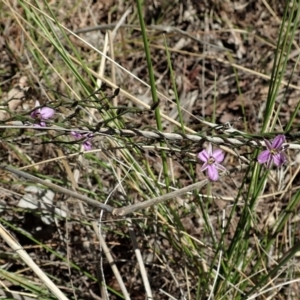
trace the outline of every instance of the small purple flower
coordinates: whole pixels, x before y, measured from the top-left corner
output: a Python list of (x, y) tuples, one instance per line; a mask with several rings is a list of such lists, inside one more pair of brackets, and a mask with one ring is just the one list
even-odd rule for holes
[(226, 168), (220, 164), (224, 159), (224, 153), (221, 149), (217, 149), (213, 151), (212, 150), (212, 146), (213, 145), (209, 144), (208, 149), (203, 150), (198, 154), (198, 158), (204, 163), (201, 169), (201, 171), (205, 171), (207, 168), (207, 172), (208, 178), (212, 181), (217, 181), (219, 177), (218, 170), (225, 171), (226, 171)]
[(283, 147), (283, 143), (285, 142), (285, 136), (283, 135), (279, 135), (274, 138), (272, 145), (268, 140), (264, 140), (267, 148), (268, 149), (263, 151), (258, 155), (257, 160), (260, 164), (262, 164), (266, 163), (266, 168), (270, 168), (273, 162), (278, 167), (279, 167), (286, 161), (286, 157), (284, 153), (283, 152), (287, 148)]
[(72, 131), (70, 134), (71, 135), (77, 139), (81, 139), (83, 136), (83, 135), (77, 132)]
[(47, 107), (40, 107), (40, 102), (36, 100), (35, 105), (35, 107), (39, 107), (40, 108), (38, 108), (31, 112), (31, 117), (34, 119), (38, 120), (38, 123), (35, 123), (35, 127), (36, 126), (46, 127), (46, 123), (44, 121), (54, 116), (55, 112), (54, 109)]
[(87, 133), (81, 134), (77, 132), (73, 131), (70, 134), (77, 139), (81, 139), (85, 138), (85, 140), (83, 142), (83, 146), (85, 151), (88, 151), (92, 149), (92, 145), (91, 140), (93, 138), (93, 134)]

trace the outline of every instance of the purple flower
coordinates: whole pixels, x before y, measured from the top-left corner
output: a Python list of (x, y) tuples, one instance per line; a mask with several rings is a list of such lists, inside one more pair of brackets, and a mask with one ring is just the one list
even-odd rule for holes
[(37, 126), (46, 127), (46, 123), (44, 121), (54, 116), (55, 112), (54, 109), (47, 107), (40, 107), (40, 102), (36, 100), (35, 105), (35, 107), (39, 107), (40, 108), (38, 108), (31, 112), (31, 117), (34, 119), (39, 120), (37, 121), (39, 122), (34, 125)]
[(221, 149), (217, 149), (213, 151), (212, 152), (212, 147), (210, 143), (207, 150), (203, 150), (198, 154), (198, 158), (204, 163), (201, 169), (201, 171), (203, 171), (207, 170), (207, 174), (209, 179), (212, 181), (217, 181), (219, 177), (218, 170), (225, 171), (226, 171), (226, 168), (220, 164), (224, 159), (224, 153)]
[(283, 135), (279, 135), (274, 138), (272, 145), (268, 140), (264, 140), (267, 148), (268, 149), (263, 151), (258, 155), (257, 160), (260, 164), (262, 164), (266, 163), (266, 168), (270, 168), (273, 162), (274, 162), (275, 165), (279, 167), (286, 161), (286, 157), (284, 153), (283, 152), (287, 148), (283, 147), (283, 143), (285, 142), (285, 136)]
[(92, 149), (92, 145), (91, 140), (93, 138), (93, 134), (87, 133), (81, 134), (77, 132), (73, 131), (70, 134), (77, 139), (81, 139), (85, 138), (85, 140), (83, 142), (83, 146), (85, 151), (88, 151)]

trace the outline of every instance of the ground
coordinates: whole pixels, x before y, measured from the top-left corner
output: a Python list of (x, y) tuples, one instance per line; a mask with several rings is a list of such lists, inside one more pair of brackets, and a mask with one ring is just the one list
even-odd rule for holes
[[(6, 163), (59, 185), (115, 207), (136, 203), (167, 189), (149, 180), (162, 176), (162, 152), (159, 141), (139, 136), (130, 139), (126, 137), (97, 136), (94, 128), (113, 127), (111, 117), (116, 115), (123, 129), (150, 131), (157, 127), (151, 92), (147, 64), (135, 1), (51, 1), (31, 4), (49, 14), (49, 7), (57, 20), (53, 30), (61, 44), (47, 37), (42, 25), (37, 29), (36, 14), (29, 15), (29, 8), (43, 19), (43, 14), (31, 8), (29, 2), (0, 0), (0, 90), (2, 110), (0, 115), (1, 125), (32, 124), (30, 114), (34, 109), (36, 100), (55, 109), (55, 117), (49, 121), (68, 129), (88, 128), (93, 131), (93, 149), (102, 149), (94, 153), (79, 155), (80, 142), (86, 141), (83, 135), (78, 141), (65, 132), (31, 129), (1, 129), (1, 163)], [(100, 222), (103, 236), (132, 299), (145, 299), (145, 290), (135, 252), (135, 246), (141, 250), (154, 299), (186, 299), (187, 289), (191, 299), (208, 297), (208, 285), (204, 284), (203, 291), (196, 290), (213, 267), (220, 239), (226, 243), (235, 237), (241, 216), (247, 187), (236, 189), (244, 184), (245, 172), (237, 171), (201, 191), (201, 197), (193, 193), (173, 199), (163, 206), (135, 213), (126, 218), (101, 213), (101, 209), (82, 204), (68, 195), (56, 191), (53, 199), (55, 206), (68, 213), (68, 217), (51, 217), (52, 212), (47, 211), (49, 223), (41, 218), (47, 208), (25, 209), (17, 205), (31, 182), (10, 172), (1, 170), (1, 223), (13, 236), (42, 269), (70, 299), (106, 299), (100, 283), (104, 275), (111, 299), (119, 299), (120, 288), (107, 257), (101, 251), (96, 229)], [(159, 102), (160, 112), (170, 118), (162, 118), (162, 132), (182, 132), (182, 128), (173, 122), (181, 120), (175, 101), (177, 90), (186, 134), (196, 133), (222, 135), (227, 125), (252, 135), (260, 133), (269, 89), (285, 1), (151, 1), (145, 0), (143, 10)], [(195, 156), (205, 145), (188, 141), (164, 141), (170, 167), (169, 176), (170, 185), (179, 188), (207, 178)], [(275, 181), (267, 189), (268, 195), (256, 203), (257, 223), (248, 233), (249, 247), (257, 247), (257, 241), (273, 234), (271, 228), (279, 213), (287, 207), (290, 197), (270, 195), (278, 185), (287, 183), (294, 173), (293, 189), (298, 187), (298, 169), (293, 164), (290, 175), (285, 174), (285, 183)], [(281, 124), (284, 128), (299, 103), (299, 81), (297, 60), (299, 48), (295, 40), (276, 100)], [(2, 266), (1, 279), (9, 290), (22, 292), (29, 291), (29, 300), (35, 292), (26, 285), (39, 282), (32, 270), (23, 263), (6, 243), (1, 243), (0, 261)], [(276, 237), (283, 254), (288, 248), (289, 239), (283, 230)], [(62, 57), (69, 53), (77, 66), (80, 78), (74, 75)], [(114, 66), (108, 58), (103, 63), (102, 56), (93, 47), (105, 53), (105, 39), (111, 47), (107, 53), (118, 65)], [(295, 238), (299, 238), (296, 206), (291, 221)], [(222, 130), (214, 131), (203, 123), (202, 119), (224, 126)], [(236, 160), (228, 154), (225, 159), (226, 167), (231, 170), (236, 167)], [(224, 234), (221, 211), (232, 221)], [(233, 215), (227, 210), (240, 195), (241, 200)], [(46, 288), (36, 293), (42, 299), (52, 299)], [(175, 92), (167, 52), (169, 52), (176, 85)], [(205, 222), (200, 197), (210, 220)], [(93, 97), (87, 98), (100, 84), (102, 89)], [(57, 23), (76, 34), (89, 45), (60, 27)], [(276, 299), (285, 299), (287, 292), (283, 289)], [(249, 149), (246, 144), (239, 149), (245, 154)], [(297, 284), (289, 292), (297, 295)], [(253, 274), (253, 282), (259, 281), (258, 274)], [(8, 274), (17, 274), (16, 278), (10, 280)], [(250, 266), (243, 271), (250, 275)], [(214, 199), (207, 197), (211, 190)], [(212, 232), (205, 227), (209, 222)], [(22, 276), (28, 279), (25, 283), (21, 281)], [(105, 78), (110, 82), (104, 87)], [(131, 227), (135, 236), (130, 235)], [(294, 129), (298, 125), (295, 118)]]

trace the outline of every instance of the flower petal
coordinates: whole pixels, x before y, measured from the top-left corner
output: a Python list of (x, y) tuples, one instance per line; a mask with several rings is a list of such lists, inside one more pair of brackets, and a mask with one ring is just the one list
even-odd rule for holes
[(197, 156), (202, 162), (207, 162), (209, 159), (209, 155), (208, 153), (205, 149), (201, 151)]
[(201, 168), (201, 171), (205, 171), (208, 167), (209, 165), (206, 161)]
[(266, 146), (269, 151), (271, 151), (273, 149), (272, 145), (268, 140), (264, 139), (265, 143)]
[(217, 170), (214, 165), (209, 165), (208, 168), (207, 172), (208, 174), (209, 179), (212, 181), (217, 181), (219, 177), (218, 171)]
[(262, 164), (268, 162), (270, 159), (271, 161), (271, 156), (272, 156), (269, 150), (265, 150), (263, 151), (258, 155), (257, 160), (260, 164)]
[(266, 168), (268, 168), (269, 169), (272, 165), (274, 157), (275, 156), (270, 155), (269, 159), (266, 164)]
[(276, 166), (280, 167), (286, 160), (286, 158), (284, 154), (285, 153), (279, 153), (273, 156), (273, 160)]
[(285, 141), (285, 136), (282, 134), (278, 134), (280, 135), (277, 135), (274, 139), (272, 143), (272, 148), (278, 150), (280, 150), (282, 146), (282, 145)]
[(78, 139), (82, 138), (82, 135), (80, 133), (72, 131), (70, 134), (71, 135), (74, 137)]
[(216, 162), (220, 163), (224, 160), (224, 156), (225, 156), (223, 151), (221, 149), (217, 149), (213, 151), (212, 156), (215, 160)]
[(284, 153), (280, 153), (279, 156), (280, 154), (280, 166), (286, 162), (287, 160), (287, 159)]
[(91, 150), (92, 148), (92, 143), (89, 141), (85, 141), (83, 144), (84, 150), (87, 151)]
[(44, 107), (40, 109), (40, 112), (41, 118), (45, 120), (50, 118), (53, 117), (54, 113), (55, 115), (55, 111), (52, 108), (46, 107)]
[(31, 115), (30, 113), (31, 118), (36, 119), (39, 114), (39, 109), (37, 109), (33, 111), (32, 110)]
[(272, 148), (278, 150), (280, 150), (282, 146), (282, 145), (285, 141), (285, 136), (283, 135), (279, 135), (275, 137), (272, 143)]

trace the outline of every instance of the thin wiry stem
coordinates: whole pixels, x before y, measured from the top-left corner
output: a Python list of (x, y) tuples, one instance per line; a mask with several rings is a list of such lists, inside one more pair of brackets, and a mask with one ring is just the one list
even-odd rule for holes
[[(1, 125), (0, 128), (23, 129), (49, 130), (62, 131), (68, 132), (75, 131), (81, 134), (88, 133), (93, 133), (94, 136), (101, 135), (110, 136), (133, 137), (143, 137), (149, 139), (161, 140), (174, 141), (191, 141), (197, 143), (204, 141), (208, 141), (215, 144), (236, 146), (236, 147), (248, 145), (254, 147), (265, 146), (265, 141), (256, 139), (249, 137), (245, 138), (242, 134), (247, 134), (238, 130), (232, 129), (234, 128), (225, 129), (221, 132), (229, 136), (206, 136), (187, 134), (178, 133), (162, 132), (157, 130), (149, 131), (134, 129), (101, 128), (94, 132), (89, 131), (75, 128), (69, 129), (64, 128), (57, 126), (46, 127), (38, 128), (34, 126), (16, 125)], [(283, 146), (284, 147), (288, 146), (289, 149), (300, 149), (300, 145), (293, 143), (284, 143)], [(234, 136), (239, 134), (239, 137), (230, 137), (230, 135)], [(220, 126), (215, 129), (219, 129), (223, 126), (219, 125)]]

